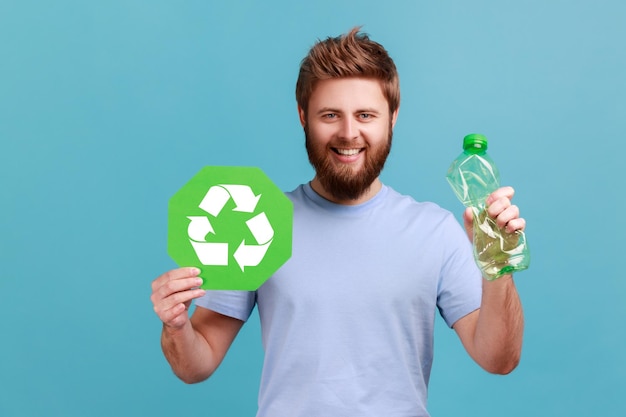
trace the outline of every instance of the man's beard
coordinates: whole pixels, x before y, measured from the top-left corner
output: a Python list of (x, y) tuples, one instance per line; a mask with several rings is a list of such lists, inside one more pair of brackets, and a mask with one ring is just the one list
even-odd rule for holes
[[(366, 147), (366, 158), (361, 169), (357, 171), (347, 164), (336, 168), (331, 161), (332, 156), (328, 154), (331, 150), (325, 146), (315, 146), (312, 142), (307, 128), (305, 126), (305, 143), (309, 160), (316, 172), (316, 176), (326, 192), (330, 193), (336, 200), (356, 200), (365, 193), (380, 174), (390, 152), (393, 133), (390, 125), (387, 142), (376, 149), (370, 147)], [(349, 148), (351, 142), (334, 143), (334, 145), (342, 145)]]

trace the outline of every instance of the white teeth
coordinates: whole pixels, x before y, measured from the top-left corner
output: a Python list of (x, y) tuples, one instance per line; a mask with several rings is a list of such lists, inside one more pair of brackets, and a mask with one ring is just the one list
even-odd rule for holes
[(355, 155), (359, 153), (360, 151), (360, 149), (337, 149), (337, 152), (342, 155), (349, 156)]

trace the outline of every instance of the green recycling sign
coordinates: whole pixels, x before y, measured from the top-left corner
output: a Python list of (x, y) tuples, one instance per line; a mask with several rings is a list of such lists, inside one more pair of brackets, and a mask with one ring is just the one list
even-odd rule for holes
[(231, 290), (256, 290), (279, 268), (292, 256), (293, 204), (259, 168), (245, 167), (207, 166), (202, 169), (169, 200), (168, 211), (168, 253), (179, 266), (195, 266), (201, 270), (200, 276), (203, 280), (202, 289)]

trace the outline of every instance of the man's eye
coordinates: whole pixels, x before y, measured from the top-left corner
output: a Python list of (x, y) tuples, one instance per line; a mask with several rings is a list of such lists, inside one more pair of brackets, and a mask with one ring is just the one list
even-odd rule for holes
[(370, 114), (366, 113), (362, 113), (358, 116), (362, 119), (369, 119), (373, 116)]
[(338, 116), (334, 113), (327, 113), (326, 115), (325, 113), (323, 117), (327, 119), (333, 119), (337, 117)]

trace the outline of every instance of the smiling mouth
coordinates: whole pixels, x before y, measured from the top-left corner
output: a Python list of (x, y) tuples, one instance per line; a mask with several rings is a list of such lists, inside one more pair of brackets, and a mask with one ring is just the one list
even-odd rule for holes
[(333, 151), (339, 155), (346, 156), (353, 156), (363, 151), (363, 148), (348, 149), (338, 148), (332, 148)]

